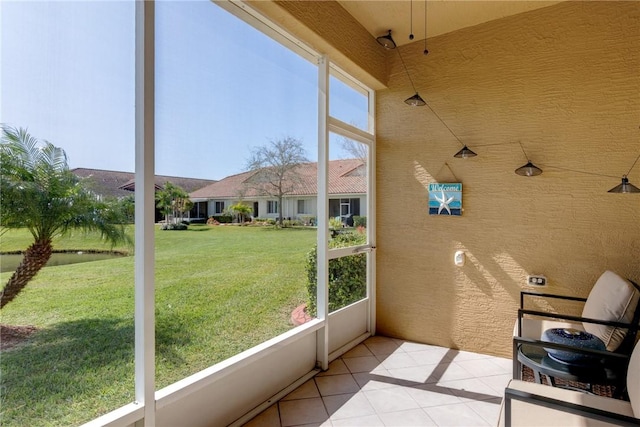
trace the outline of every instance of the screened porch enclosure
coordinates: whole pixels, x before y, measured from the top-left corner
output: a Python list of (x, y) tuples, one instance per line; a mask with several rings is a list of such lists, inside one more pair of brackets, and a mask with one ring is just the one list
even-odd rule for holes
[[(101, 383), (74, 381), (76, 386), (92, 390), (84, 403), (74, 393), (52, 409), (66, 417), (83, 404), (95, 412), (81, 420), (88, 426), (241, 426), (304, 384), (320, 384), (332, 361), (347, 364), (365, 346), (373, 354), (379, 340), (400, 350), (403, 360), (394, 368), (411, 370), (405, 376), (379, 375), (385, 384), (404, 379), (407, 393), (421, 392), (439, 376), (464, 374), (476, 384), (471, 397), (496, 400), (503, 390), (502, 383), (480, 383), (484, 368), (462, 353), (510, 358), (518, 297), (529, 275), (545, 274), (549, 292), (587, 296), (596, 277), (609, 268), (638, 282), (638, 199), (633, 195), (607, 193), (626, 171), (630, 183), (640, 181), (637, 143), (640, 112), (640, 2), (617, 1), (481, 2), (433, 1), (225, 1), (162, 2), (132, 1), (72, 3), (77, 12), (100, 4), (95, 26), (71, 13), (67, 22), (53, 12), (66, 2), (1, 2), (3, 27), (8, 29), (10, 8), (29, 3), (49, 19), (47, 26), (23, 25), (12, 41), (40, 32), (47, 55), (37, 56), (17, 48), (16, 61), (2, 61), (5, 65), (33, 64), (23, 78), (39, 75), (42, 84), (12, 85), (15, 67), (3, 66), (2, 93), (18, 92), (34, 105), (48, 105), (44, 122), (66, 125), (93, 123), (108, 116), (87, 106), (107, 104), (117, 92), (112, 78), (122, 71), (124, 100), (113, 101), (119, 119), (102, 121), (94, 143), (83, 133), (86, 150), (103, 159), (105, 147), (128, 158), (135, 171), (135, 261), (120, 281), (130, 288), (110, 288), (90, 301), (108, 300), (107, 310), (94, 310), (100, 329), (117, 331), (100, 356), (127, 371)], [(285, 135), (302, 139), (310, 161), (317, 162), (316, 194), (280, 207), (276, 197), (249, 198), (235, 192), (223, 200), (196, 199), (195, 216), (223, 215), (231, 199), (245, 201), (255, 217), (275, 216), (285, 208), (292, 216), (317, 214), (314, 226), (294, 233), (314, 233), (302, 247), (280, 258), (300, 263), (315, 250), (315, 290), (306, 291), (306, 271), (288, 275), (286, 262), (270, 274), (248, 275), (247, 265), (271, 260), (287, 242), (275, 238), (259, 245), (247, 239), (245, 252), (231, 261), (213, 250), (218, 236), (212, 236), (200, 266), (223, 260), (218, 271), (173, 264), (174, 274), (157, 274), (173, 258), (163, 254), (156, 229), (154, 176), (187, 158), (190, 172), (214, 180), (244, 172), (224, 168), (242, 162), (242, 151)], [(239, 272), (247, 301), (268, 299), (265, 292), (283, 283), (296, 285), (286, 300), (252, 313), (253, 327), (232, 318), (244, 300), (212, 298), (228, 277)], [(428, 215), (429, 188), (432, 183), (464, 183), (464, 206), (461, 216)], [(376, 42), (377, 29), (368, 27), (361, 13), (392, 5), (398, 14), (374, 14), (392, 22), (398, 50), (388, 51)], [(366, 189), (362, 192), (330, 191), (330, 161), (358, 158), (363, 165), (343, 174)], [(408, 42), (409, 7), (419, 7), (429, 5), (429, 38)], [(312, 319), (297, 327), (287, 321), (292, 309), (305, 301), (304, 291), (314, 298)], [(358, 278), (353, 294), (338, 299), (331, 284), (342, 270)], [(52, 87), (82, 76), (92, 83), (86, 89), (53, 96)], [(530, 158), (545, 171), (538, 177), (522, 177), (513, 171)], [(422, 357), (437, 357), (434, 378), (408, 353), (428, 350)], [(50, 135), (34, 126), (42, 136), (60, 143), (75, 136), (74, 126)], [(470, 387), (437, 384), (439, 399), (442, 389), (468, 399)], [(75, 45), (100, 28), (105, 33), (84, 50)], [(453, 154), (466, 144), (479, 155), (472, 159), (456, 159)], [(122, 384), (122, 392), (112, 402), (104, 392), (109, 382)], [(402, 101), (418, 91), (429, 105), (417, 108)], [(365, 374), (398, 362), (387, 352)], [(257, 332), (275, 318), (284, 319), (281, 329)], [(444, 28), (461, 15), (475, 20), (455, 28)], [(213, 349), (210, 338), (224, 330), (228, 339)], [(197, 348), (198, 362), (183, 356), (186, 347)], [(180, 330), (195, 309), (197, 326)], [(117, 20), (105, 19), (110, 8), (123, 8)], [(53, 38), (54, 32), (78, 28), (83, 32)], [(84, 114), (74, 115), (65, 101), (84, 107)], [(349, 226), (356, 216), (366, 219), (365, 228)], [(56, 73), (64, 63), (73, 65), (73, 73)], [(105, 46), (113, 44), (120, 56), (113, 60)], [(236, 156), (233, 160), (211, 163), (228, 152)], [(78, 354), (59, 352), (64, 363)], [(493, 368), (504, 377), (504, 359)], [(188, 252), (195, 241), (184, 241), (179, 246)], [(55, 387), (71, 390), (72, 383), (61, 381)], [(15, 111), (3, 104), (3, 120)], [(96, 281), (115, 274), (115, 270), (96, 275)], [(18, 401), (13, 413), (30, 409)], [(455, 254), (463, 253), (466, 263), (459, 266)], [(485, 15), (496, 8), (513, 12)], [(124, 128), (124, 138), (110, 132)], [(93, 62), (103, 69), (87, 71)], [(189, 284), (198, 292), (183, 293)], [(73, 376), (84, 372), (72, 365)]]

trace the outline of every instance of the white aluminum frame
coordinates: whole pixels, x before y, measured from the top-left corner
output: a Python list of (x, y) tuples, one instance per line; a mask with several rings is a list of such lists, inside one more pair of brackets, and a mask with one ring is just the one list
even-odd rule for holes
[(135, 402), (144, 408), (143, 426), (155, 426), (155, 292), (154, 271), (155, 261), (154, 214), (155, 200), (154, 169), (155, 141), (154, 137), (155, 113), (155, 3), (151, 1), (136, 1), (135, 8), (135, 168), (136, 189), (135, 196), (135, 395)]
[(367, 253), (367, 297), (369, 301), (368, 330), (371, 335), (375, 334), (376, 315), (375, 306), (376, 261), (375, 254), (376, 229), (375, 212), (376, 201), (375, 196), (376, 183), (375, 168), (376, 154), (375, 145), (375, 92), (363, 85), (336, 66), (332, 65), (332, 75), (347, 85), (368, 96), (368, 115), (367, 132), (361, 129), (338, 119), (332, 116), (328, 116), (328, 123), (329, 131), (364, 144), (368, 146), (367, 177), (367, 191), (366, 195), (367, 207), (367, 244), (353, 247), (334, 249), (330, 250), (327, 255), (328, 259), (333, 259), (358, 253)]
[(328, 252), (329, 230), (327, 226), (329, 222), (328, 173), (329, 117), (329, 87), (330, 63), (327, 56), (319, 57), (318, 70), (318, 167), (317, 186), (318, 190), (317, 199), (318, 208), (317, 221), (317, 276), (317, 318), (324, 321), (324, 328), (318, 333), (316, 354), (319, 367), (323, 370), (327, 370), (329, 362), (329, 351), (328, 296)]

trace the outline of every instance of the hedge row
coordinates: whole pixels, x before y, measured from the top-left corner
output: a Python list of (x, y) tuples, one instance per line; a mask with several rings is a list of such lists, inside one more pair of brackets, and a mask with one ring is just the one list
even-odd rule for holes
[[(335, 311), (364, 298), (366, 294), (366, 253), (329, 260), (329, 312)], [(308, 280), (307, 287), (309, 299), (307, 305), (307, 312), (312, 316), (316, 316), (317, 306), (317, 245), (307, 255), (306, 269)], [(335, 236), (329, 243), (329, 248), (338, 248), (366, 244), (366, 235), (358, 233), (342, 233)]]

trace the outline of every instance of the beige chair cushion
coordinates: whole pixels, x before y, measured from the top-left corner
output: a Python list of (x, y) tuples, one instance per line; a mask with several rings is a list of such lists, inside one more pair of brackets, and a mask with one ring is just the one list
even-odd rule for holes
[[(630, 403), (622, 400), (614, 399), (561, 388), (551, 387), (546, 385), (516, 380), (512, 380), (509, 384), (509, 388), (547, 397), (566, 402), (572, 403), (632, 417), (634, 416)], [(612, 424), (591, 419), (561, 411), (522, 401), (512, 400), (512, 425), (537, 427), (544, 426), (560, 426), (564, 427), (573, 426), (610, 426)], [(500, 426), (505, 426), (504, 413), (504, 401), (498, 424)]]
[[(610, 271), (605, 271), (600, 277), (592, 289), (583, 308), (582, 317), (601, 320), (631, 323), (640, 296), (640, 292), (628, 281)], [(585, 331), (595, 335), (603, 341), (608, 351), (615, 351), (622, 342), (627, 332), (625, 328), (618, 328), (585, 322), (583, 324)]]

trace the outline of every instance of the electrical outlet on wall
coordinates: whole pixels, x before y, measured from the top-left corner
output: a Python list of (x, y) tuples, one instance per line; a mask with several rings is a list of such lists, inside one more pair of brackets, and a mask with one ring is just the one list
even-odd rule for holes
[(528, 275), (527, 278), (527, 283), (528, 285), (541, 286), (546, 286), (547, 282), (547, 278), (545, 276), (541, 275)]

